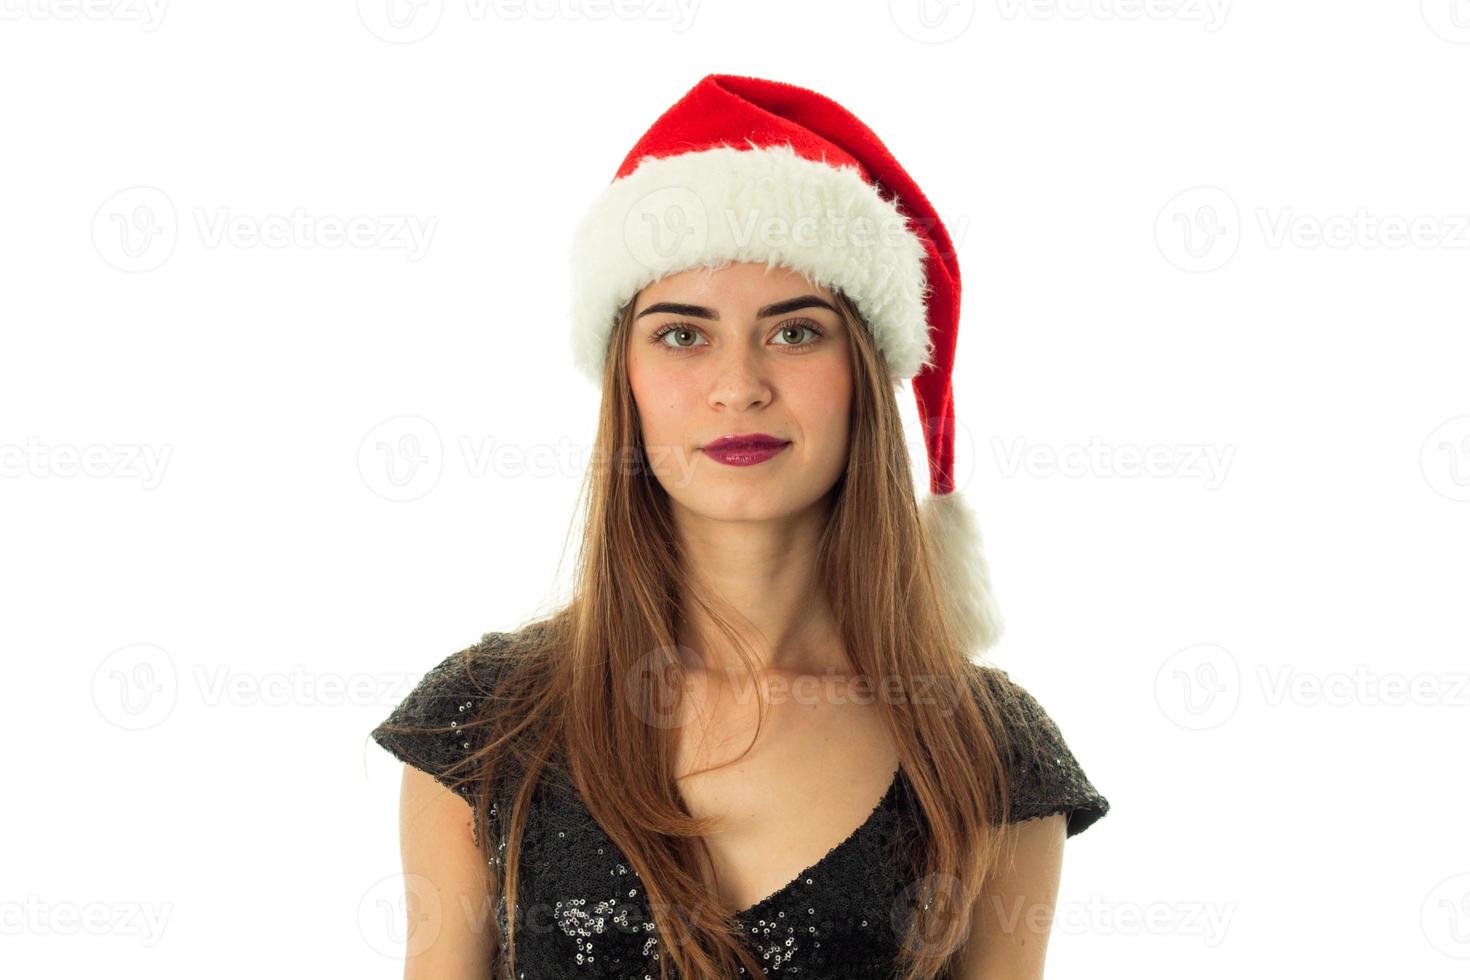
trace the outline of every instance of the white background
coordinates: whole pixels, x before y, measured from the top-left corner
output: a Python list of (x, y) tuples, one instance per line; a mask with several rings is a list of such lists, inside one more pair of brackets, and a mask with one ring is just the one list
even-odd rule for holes
[[(873, 126), (922, 186), (956, 237), (966, 290), (956, 378), (963, 488), (979, 515), (1009, 632), (991, 656), (1044, 703), (1114, 812), (1068, 845), (1049, 977), (1463, 977), (1470, 962), (1470, 851), (1465, 832), (1470, 508), (1469, 194), (1470, 5), (1463, 0), (1237, 3), (1207, 0), (631, 4), (429, 2), (390, 22), (384, 2), (209, 4), (0, 0), (0, 277), (0, 582), (6, 799), (0, 810), (0, 972), (12, 977), (397, 976), (397, 764), (366, 735), (424, 670), (484, 633), (521, 623), (551, 597), (598, 403), (568, 354), (566, 252), (574, 222), (648, 124), (709, 71), (789, 80), (833, 96)], [(357, 218), (364, 238), (330, 246), (330, 224)]]

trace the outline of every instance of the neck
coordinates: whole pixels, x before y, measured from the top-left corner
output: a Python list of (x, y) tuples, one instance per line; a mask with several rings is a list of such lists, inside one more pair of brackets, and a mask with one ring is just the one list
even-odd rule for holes
[[(827, 518), (826, 504), (772, 521), (714, 521), (676, 509), (676, 518), (688, 579), (724, 617), (754, 658), (753, 665), (760, 674), (814, 674), (834, 671), (846, 673), (850, 668), (830, 607), (817, 583), (816, 552)], [(697, 604), (686, 601), (682, 607), (678, 643), (694, 656), (686, 661), (693, 670), (743, 673), (745, 663), (733, 642)]]

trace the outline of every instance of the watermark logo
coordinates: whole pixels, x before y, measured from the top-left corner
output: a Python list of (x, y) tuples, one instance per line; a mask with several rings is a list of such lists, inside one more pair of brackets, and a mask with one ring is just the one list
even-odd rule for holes
[(143, 730), (155, 727), (169, 717), (178, 701), (179, 687), (178, 672), (172, 659), (166, 651), (152, 644), (140, 643), (121, 648), (107, 655), (94, 671), (91, 683), (91, 695), (96, 710), (107, 721), (124, 730)]
[(160, 942), (174, 906), (172, 902), (154, 903), (130, 901), (47, 901), (33, 893), (22, 900), (0, 901), (0, 936), (75, 936), (79, 934), (102, 937), (137, 937), (144, 948), (153, 948)]
[(346, 674), (314, 672), (301, 665), (294, 665), (289, 670), (260, 673), (237, 671), (225, 664), (196, 664), (193, 668), (193, 679), (204, 706), (257, 707), (315, 706), (320, 707), (363, 706), (394, 704), (411, 685), (412, 676), (361, 672)]
[(659, 730), (683, 727), (684, 720), (683, 703), (689, 692), (686, 682), (686, 674), (680, 663), (681, 655), (688, 656), (693, 652), (681, 647), (660, 646), (642, 655), (623, 676), (623, 694), (628, 705), (646, 725)]
[[(950, 258), (968, 232), (971, 217), (962, 214), (947, 222), (936, 215), (896, 220), (877, 210), (862, 214), (847, 208), (804, 208), (794, 212), (774, 207), (716, 207), (691, 188), (669, 184), (649, 191), (630, 205), (623, 217), (622, 240), (628, 255), (651, 272), (667, 269), (672, 258), (702, 255), (715, 240), (745, 255), (755, 248), (807, 251), (871, 249), (876, 259), (891, 262), (906, 254), (916, 230), (930, 231), (935, 238), (948, 237), (947, 247), (941, 247), (941, 257)], [(589, 247), (603, 247), (599, 241)]]
[(1221, 726), (1234, 715), (1241, 701), (1242, 687), (1240, 668), (1233, 653), (1219, 645), (1204, 643), (1179, 650), (1166, 659), (1156, 674), (1154, 688), (1156, 702), (1164, 716), (1182, 729), (1205, 730)]
[[(375, 494), (389, 501), (419, 500), (437, 487), (446, 469), (472, 478), (576, 480), (597, 460), (592, 445), (565, 438), (543, 442), (523, 442), (486, 435), (460, 433), (450, 441), (443, 438), (434, 422), (421, 416), (408, 414), (384, 420), (369, 430), (358, 445), (358, 471), (364, 485)], [(619, 450), (609, 464), (641, 472), (645, 465), (645, 450), (629, 446)], [(669, 447), (680, 476), (686, 479), (694, 459), (677, 447)], [(658, 454), (660, 447), (649, 447), (649, 454)]]
[(1171, 21), (1201, 25), (1206, 33), (1214, 33), (1224, 26), (1232, 0), (997, 0), (1001, 17), (1006, 20), (1015, 20), (1022, 17), (1033, 20), (1098, 21)]
[(1213, 186), (1199, 186), (1182, 191), (1165, 204), (1156, 217), (1155, 239), (1160, 252), (1173, 265), (1188, 272), (1207, 272), (1223, 267), (1234, 255), (1242, 238), (1239, 210), (1232, 196), (1221, 188)]
[(345, 247), (361, 250), (377, 249), (403, 251), (408, 261), (418, 261), (425, 255), (437, 225), (438, 217), (409, 215), (314, 215), (297, 206), (288, 214), (257, 215), (236, 213), (227, 208), (193, 209), (201, 243), (210, 250), (226, 246), (238, 249), (264, 248), (281, 249), (337, 249)]
[(1421, 471), (1430, 488), (1450, 500), (1459, 501), (1470, 501), (1470, 415), (1463, 415), (1445, 421), (1430, 432), (1422, 447), (1420, 457)]
[(109, 479), (135, 479), (145, 491), (159, 487), (173, 450), (173, 445), (154, 446), (145, 444), (91, 444), (80, 446), (69, 444), (47, 444), (30, 435), (23, 444), (0, 444), (0, 478), (69, 478), (78, 476)]
[[(1035, 902), (1022, 895), (1006, 896), (982, 893), (971, 908), (961, 906), (959, 881), (940, 875), (923, 877), (906, 888), (891, 906), (891, 927), (910, 950), (928, 955), (946, 955), (953, 950), (942, 942), (943, 926), (958, 919), (964, 924), (960, 934), (961, 941), (968, 939), (970, 926), (987, 919), (986, 930), (1011, 937), (1021, 937), (1017, 942), (1045, 941), (1048, 935), (1093, 936), (1165, 936), (1193, 938), (1209, 949), (1224, 944), (1237, 909), (1236, 903), (1182, 899), (1146, 902), (1109, 900), (1095, 894), (1084, 901)], [(913, 939), (907, 934), (913, 918), (922, 908), (935, 935)]]
[(1334, 709), (1437, 708), (1470, 709), (1470, 673), (1459, 671), (1379, 671), (1361, 663), (1346, 669), (1303, 669), (1289, 663), (1256, 663), (1248, 679), (1232, 653), (1216, 644), (1200, 644), (1177, 651), (1162, 664), (1155, 678), (1155, 696), (1162, 715), (1182, 729), (1203, 730), (1219, 727), (1233, 717), (1248, 693), (1265, 709), (1295, 708), (1315, 710)]
[[(1376, 213), (1362, 206), (1349, 213), (1325, 214), (1302, 213), (1290, 206), (1272, 208), (1256, 207), (1254, 211), (1262, 244), (1269, 249), (1398, 249), (1402, 248), (1460, 250), (1470, 249), (1470, 215), (1441, 215)], [(1155, 239), (1161, 254), (1173, 265), (1188, 272), (1209, 272), (1221, 268), (1235, 256), (1245, 229), (1238, 206), (1229, 193), (1218, 187), (1195, 187), (1177, 194), (1160, 210), (1155, 223)]]
[[(923, 956), (947, 956), (955, 950), (953, 944), (944, 941), (947, 928), (962, 919), (966, 927), (956, 933), (962, 943), (968, 936), (968, 927), (973, 921), (969, 910), (962, 905), (963, 888), (958, 878), (943, 874), (929, 874), (907, 885), (890, 905), (889, 924), (893, 934), (899, 938), (905, 949)], [(917, 918), (928, 928), (912, 936), (910, 925)]]
[(650, 270), (665, 268), (672, 256), (700, 254), (710, 237), (710, 220), (702, 197), (691, 189), (678, 186), (661, 187), (643, 196), (630, 207), (624, 218), (623, 241), (631, 257)]
[(1470, 708), (1470, 674), (1455, 672), (1443, 673), (1423, 672), (1411, 675), (1399, 672), (1379, 672), (1359, 663), (1350, 670), (1318, 671), (1302, 671), (1289, 664), (1273, 665), (1257, 664), (1257, 679), (1266, 705), (1273, 708), (1288, 704), (1300, 707), (1445, 707)]
[(370, 33), (384, 41), (396, 44), (412, 43), (423, 39), (435, 30), (443, 15), (443, 0), (358, 0), (357, 5), (359, 19)]
[(1470, 0), (1421, 0), (1421, 13), (1425, 21), (1433, 32), (1444, 40), (1459, 44), (1470, 43)]
[(1222, 486), (1236, 450), (1234, 445), (1188, 444), (1161, 444), (1144, 446), (1132, 444), (1106, 444), (1094, 435), (1086, 445), (1073, 444), (1060, 446), (1032, 443), (1021, 437), (1011, 439), (1009, 445), (1000, 437), (993, 438), (992, 443), (1002, 476), (1013, 477), (1022, 473), (1031, 477), (1141, 477), (1198, 480), (1206, 491)]
[(1145, 902), (1129, 901), (1109, 901), (1093, 895), (1085, 902), (1063, 902), (1056, 907), (1055, 931), (1063, 935), (1181, 937), (1196, 939), (1206, 948), (1216, 948), (1226, 941), (1230, 925), (1238, 909), (1236, 903), (1182, 899)]
[(155, 187), (139, 185), (121, 190), (102, 203), (94, 214), (92, 225), (92, 241), (100, 256), (111, 266), (125, 272), (142, 272), (157, 268), (171, 256), (177, 242), (178, 234), (177, 214), (167, 193)]
[(44, 21), (111, 21), (137, 24), (142, 31), (151, 33), (161, 26), (168, 0), (0, 0), (0, 20), (15, 21), (25, 20)]
[[(698, 7), (698, 0), (465, 0), (461, 8), (454, 8), (455, 13), (471, 23), (478, 23), (490, 19), (500, 23), (528, 21), (545, 22), (591, 21), (600, 22), (612, 19), (623, 21), (668, 22), (675, 33), (683, 33), (692, 27)], [(409, 44), (422, 40), (435, 32), (444, 18), (445, 6), (444, 0), (357, 0), (358, 18), (372, 35), (388, 43)]]
[(1470, 873), (1460, 873), (1446, 878), (1435, 885), (1426, 896), (1421, 905), (1420, 914), (1421, 928), (1430, 945), (1441, 954), (1454, 959), (1470, 959)]
[(438, 430), (430, 420), (417, 415), (404, 415), (385, 420), (368, 432), (359, 444), (357, 456), (359, 475), (366, 486), (383, 499), (400, 502), (420, 499), (437, 486), (444, 467), (444, 447)]
[(187, 692), (206, 708), (360, 707), (396, 705), (411, 690), (417, 678), (410, 674), (360, 671), (345, 673), (315, 671), (298, 664), (284, 670), (241, 671), (227, 664), (192, 664), (186, 686), (170, 654), (154, 644), (139, 643), (109, 653), (96, 667), (90, 684), (93, 703), (101, 718), (123, 730), (136, 731), (154, 728), (166, 721)]
[(960, 417), (949, 418), (935, 417), (927, 420), (921, 417), (911, 419), (905, 414), (902, 433), (909, 459), (916, 462), (915, 470), (922, 489), (929, 487), (928, 446), (928, 432), (925, 427), (926, 421), (937, 434), (947, 425), (953, 430), (953, 456), (951, 468), (951, 478), (955, 492), (962, 492), (971, 486), (976, 474), (977, 456), (974, 443), (974, 430)]
[[(339, 249), (401, 251), (410, 262), (425, 257), (438, 226), (438, 217), (403, 214), (371, 215), (312, 214), (299, 205), (286, 214), (246, 214), (224, 207), (191, 209), (192, 228), (202, 249)], [(111, 266), (125, 272), (144, 272), (158, 268), (172, 256), (184, 230), (171, 197), (157, 187), (139, 185), (115, 193), (99, 206), (92, 220), (91, 237), (98, 254)]]
[(889, 0), (889, 15), (896, 27), (906, 36), (921, 43), (938, 44), (953, 40), (965, 32), (973, 21), (976, 11), (976, 0)]
[(1266, 245), (1274, 249), (1289, 245), (1302, 249), (1321, 247), (1336, 248), (1398, 249), (1407, 246), (1418, 248), (1470, 248), (1470, 216), (1398, 215), (1378, 215), (1360, 207), (1351, 214), (1325, 215), (1298, 214), (1292, 207), (1257, 210), (1258, 219)]
[(383, 956), (396, 960), (414, 957), (429, 949), (438, 938), (442, 919), (443, 905), (439, 890), (432, 879), (424, 875), (395, 873), (378, 880), (362, 895), (357, 912), (358, 931), (369, 947)]

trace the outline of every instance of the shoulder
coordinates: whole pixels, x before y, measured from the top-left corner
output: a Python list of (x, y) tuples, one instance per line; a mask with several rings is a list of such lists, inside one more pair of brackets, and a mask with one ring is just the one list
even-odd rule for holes
[(460, 707), (464, 699), (493, 695), (498, 677), (506, 663), (508, 634), (492, 632), (484, 634), (475, 644), (451, 653), (429, 669), (384, 722), (415, 722), (430, 723), (454, 720), (464, 709)]
[(426, 772), (467, 800), (470, 793), (459, 764), (475, 750), (484, 734), (482, 728), (466, 725), (470, 720), (484, 715), (496, 693), (497, 682), (506, 665), (509, 634), (490, 632), (470, 646), (453, 652), (426, 671), (420, 680), (371, 732), (372, 739), (396, 758)]
[(1091, 782), (1050, 714), (1027, 689), (1011, 678), (1006, 671), (992, 665), (975, 663), (977, 679), (998, 711), (1005, 731), (1007, 774), (1011, 799), (1008, 819), (1013, 822), (1061, 813), (1066, 815), (1068, 838), (1082, 832), (1108, 813), (1110, 804)]

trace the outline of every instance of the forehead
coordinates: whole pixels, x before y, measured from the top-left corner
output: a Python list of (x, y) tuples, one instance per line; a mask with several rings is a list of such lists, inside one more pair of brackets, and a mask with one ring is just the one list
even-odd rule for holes
[(644, 287), (634, 299), (638, 310), (654, 302), (669, 301), (696, 303), (736, 313), (750, 311), (766, 304), (800, 295), (815, 295), (829, 302), (834, 302), (833, 291), (782, 265), (769, 268), (762, 262), (736, 262), (718, 267), (699, 267), (672, 274)]

